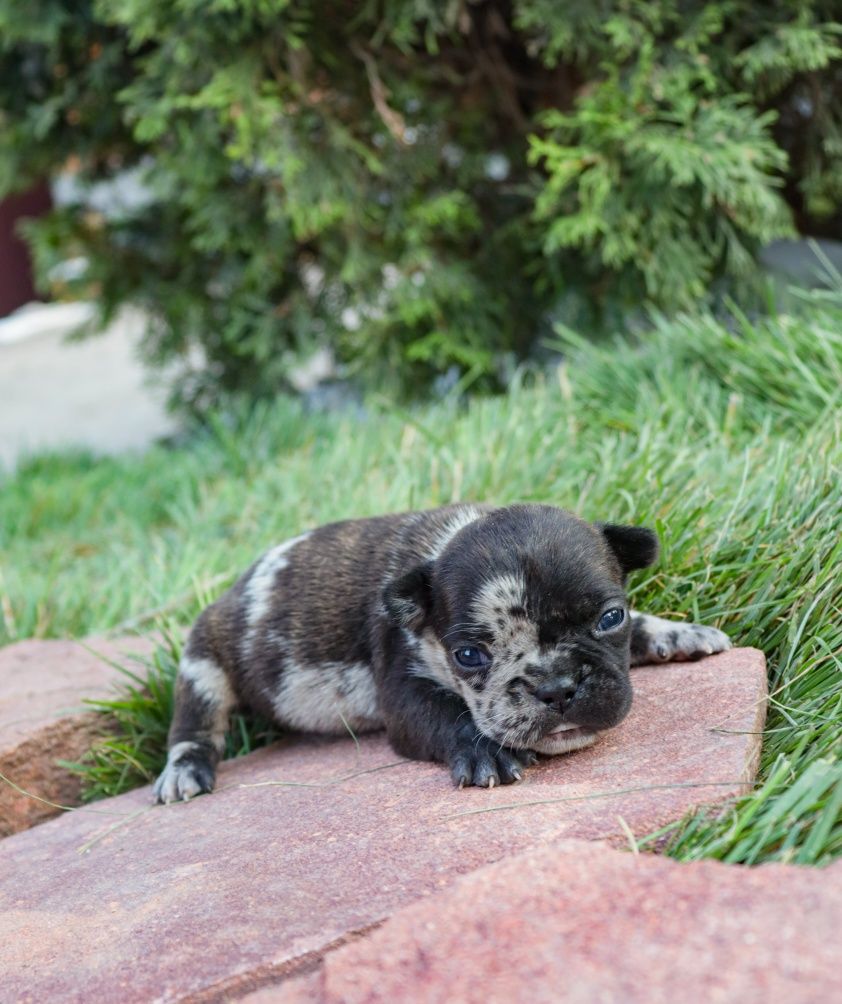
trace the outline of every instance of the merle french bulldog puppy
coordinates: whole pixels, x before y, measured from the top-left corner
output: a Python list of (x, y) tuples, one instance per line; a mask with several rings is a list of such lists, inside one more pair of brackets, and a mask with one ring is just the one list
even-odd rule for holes
[(627, 715), (632, 700), (629, 665), (699, 657), (729, 648), (728, 638), (715, 628), (667, 621), (629, 610), (623, 587), (627, 572), (652, 564), (658, 552), (655, 533), (640, 527), (588, 523), (563, 510), (544, 505), (516, 505), (500, 508), (468, 504), (330, 524), (283, 543), (264, 554), (227, 592), (200, 615), (191, 632), (180, 665), (167, 764), (153, 789), (160, 803), (184, 799), (212, 789), (230, 714), (235, 707), (251, 710), (289, 729), (338, 734), (385, 728), (392, 746), (402, 756), (445, 763), (455, 784), (491, 787), (518, 781), (537, 753), (557, 754), (585, 747)]

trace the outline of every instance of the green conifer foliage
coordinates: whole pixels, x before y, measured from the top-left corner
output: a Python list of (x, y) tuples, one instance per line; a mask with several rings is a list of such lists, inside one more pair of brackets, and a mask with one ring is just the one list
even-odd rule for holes
[[(74, 173), (82, 189), (132, 169), (149, 192), (146, 201), (104, 214), (84, 198), (28, 228), (39, 267), (53, 294), (98, 296), (106, 316), (128, 301), (142, 305), (152, 318), (145, 346), (153, 360), (187, 359), (200, 346), (205, 363), (180, 383), (181, 400), (202, 410), (227, 390), (261, 396), (285, 388), (293, 355), (323, 344), (365, 381), (417, 393), (445, 372), (490, 388), (547, 333), (552, 314), (610, 318), (645, 303), (675, 311), (705, 296), (716, 281), (750, 282), (759, 244), (796, 231), (832, 234), (842, 229), (842, 31), (836, 0), (723, 0), (713, 3), (635, 0), (368, 0), (362, 3), (292, 0), (0, 0), (0, 195), (63, 167)], [(87, 265), (57, 281), (52, 266), (71, 257)]]

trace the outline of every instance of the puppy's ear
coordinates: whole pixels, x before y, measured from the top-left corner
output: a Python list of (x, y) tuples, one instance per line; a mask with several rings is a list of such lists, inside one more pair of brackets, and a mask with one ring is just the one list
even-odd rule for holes
[(650, 529), (643, 527), (605, 523), (596, 523), (597, 527), (602, 533), (619, 563), (624, 575), (633, 570), (651, 565), (657, 559), (659, 547), (657, 535)]
[(432, 562), (424, 562), (413, 567), (408, 571), (389, 582), (384, 589), (383, 598), (386, 609), (396, 622), (415, 631), (419, 630), (427, 619), (432, 603), (432, 589), (431, 584)]

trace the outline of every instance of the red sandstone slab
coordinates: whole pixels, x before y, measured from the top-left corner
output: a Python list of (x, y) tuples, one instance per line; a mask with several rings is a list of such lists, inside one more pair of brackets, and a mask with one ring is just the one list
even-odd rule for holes
[(772, 864), (752, 869), (709, 861), (683, 864), (650, 855), (636, 856), (598, 844), (565, 841), (474, 871), (447, 890), (400, 911), (367, 938), (329, 954), (315, 972), (247, 996), (247, 1004), (393, 1004), (398, 1001), (419, 1004), (509, 1004), (515, 1000), (539, 1004), (692, 1004), (701, 1001), (740, 1004), (831, 1002), (840, 1000), (840, 932), (842, 928), (842, 862), (823, 870)]
[[(74, 805), (79, 801), (79, 780), (55, 762), (59, 759), (77, 760), (90, 746), (101, 726), (101, 719), (82, 704), (86, 698), (108, 697), (118, 672), (94, 652), (110, 660), (124, 659), (128, 653), (149, 652), (150, 642), (135, 638), (112, 641), (94, 638), (83, 644), (71, 641), (24, 641), (0, 649), (0, 772), (24, 789), (52, 802)], [(60, 811), (20, 793), (0, 780), (0, 837), (25, 829)]]
[(691, 664), (637, 670), (634, 675), (636, 698), (630, 718), (593, 748), (550, 760), (528, 771), (522, 786), (454, 791), (442, 767), (397, 760), (382, 737), (315, 741), (297, 738), (222, 767), (218, 792), (187, 803), (151, 808), (148, 788), (84, 809), (0, 842), (0, 943), (5, 944), (0, 999), (22, 1001), (173, 1001), (242, 992), (291, 970), (427, 894), (446, 888), (460, 875), (523, 850), (564, 837), (624, 839), (621, 819), (638, 836), (700, 805), (738, 793), (753, 774), (765, 708), (765, 663), (760, 652), (743, 648)]

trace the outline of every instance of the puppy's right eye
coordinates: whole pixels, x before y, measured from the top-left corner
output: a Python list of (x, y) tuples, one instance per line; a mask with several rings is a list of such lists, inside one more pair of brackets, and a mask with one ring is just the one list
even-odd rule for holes
[(487, 667), (491, 661), (491, 656), (484, 650), (480, 648), (472, 646), (464, 646), (453, 651), (453, 655), (454, 659), (459, 666), (464, 669), (482, 669)]

